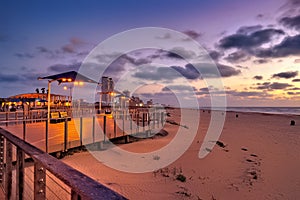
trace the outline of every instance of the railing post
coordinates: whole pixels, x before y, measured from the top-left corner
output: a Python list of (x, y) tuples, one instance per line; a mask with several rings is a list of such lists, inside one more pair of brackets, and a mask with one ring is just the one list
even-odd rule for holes
[(104, 139), (103, 139), (105, 143), (106, 139), (106, 117), (104, 114), (103, 119), (103, 125)]
[(125, 111), (123, 111), (122, 115), (123, 113), (122, 122), (122, 132), (124, 138), (125, 133), (125, 129), (124, 131), (125, 127)]
[(80, 146), (84, 145), (83, 144), (83, 119), (81, 115), (80, 120)]
[(140, 132), (139, 131), (139, 112), (137, 110), (136, 115), (136, 119), (137, 129), (136, 133)]
[(6, 112), (6, 126), (8, 126), (8, 112)]
[(94, 144), (95, 142), (95, 116), (93, 116), (92, 121), (92, 139), (94, 140), (92, 140)]
[(80, 200), (81, 199), (80, 195), (79, 195), (73, 190), (71, 190), (71, 200)]
[(0, 135), (0, 181), (1, 185), (3, 183), (4, 171), (4, 165), (5, 167), (4, 162), (4, 136)]
[(131, 136), (133, 134), (132, 131), (132, 124), (133, 118), (132, 120), (133, 115), (131, 113), (130, 116), (130, 120), (129, 118), (130, 122), (130, 130)]
[(17, 148), (17, 157), (16, 174), (16, 199), (23, 199), (24, 185), (24, 152), (18, 146)]
[(6, 200), (10, 200), (12, 197), (12, 145), (10, 141), (6, 140), (6, 160), (5, 177), (5, 192)]
[(67, 146), (68, 140), (68, 120), (69, 119), (65, 118), (64, 125), (64, 151), (66, 152), (68, 148), (68, 144)]
[(35, 162), (34, 165), (34, 199), (37, 200), (42, 200), (46, 199), (46, 173), (44, 168), (39, 162)]
[(27, 121), (23, 120), (23, 140), (26, 141), (26, 122)]
[(48, 143), (49, 129), (49, 120), (51, 119), (48, 119), (44, 122), (46, 123), (45, 136), (45, 145), (46, 153), (48, 153)]
[(116, 138), (116, 132), (117, 134), (116, 127), (116, 120), (114, 116), (113, 122), (114, 134), (114, 138)]

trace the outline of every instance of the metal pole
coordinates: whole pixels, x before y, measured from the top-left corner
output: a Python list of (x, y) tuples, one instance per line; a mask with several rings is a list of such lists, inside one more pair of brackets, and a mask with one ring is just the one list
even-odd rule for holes
[(106, 140), (106, 117), (104, 114), (103, 119), (103, 125), (104, 139), (104, 143)]
[(92, 133), (93, 143), (95, 143), (95, 116), (93, 116), (92, 121), (93, 119), (92, 124)]
[(80, 146), (82, 146), (83, 142), (83, 119), (81, 115), (80, 120)]
[(67, 146), (68, 140), (68, 120), (66, 117), (64, 124), (64, 152), (66, 152), (68, 148), (68, 144)]
[(49, 79), (48, 84), (48, 95), (47, 100), (48, 98), (47, 112), (47, 118), (49, 121), (50, 117), (50, 106), (51, 98), (50, 100), (51, 96), (50, 94), (51, 92), (51, 82)]
[(45, 139), (46, 153), (48, 153), (48, 140), (49, 126), (49, 120), (48, 119), (44, 122), (46, 122), (46, 128)]
[(46, 145), (46, 153), (48, 153), (48, 134), (49, 130), (50, 116), (50, 109), (51, 97), (50, 92), (51, 94), (51, 82), (49, 79), (48, 84), (48, 92), (47, 101), (48, 99), (47, 108), (47, 113), (46, 128), (46, 133), (45, 137)]
[(101, 114), (101, 111), (102, 107), (101, 109), (102, 105), (102, 92), (100, 92), (100, 96), (99, 107), (99, 114)]

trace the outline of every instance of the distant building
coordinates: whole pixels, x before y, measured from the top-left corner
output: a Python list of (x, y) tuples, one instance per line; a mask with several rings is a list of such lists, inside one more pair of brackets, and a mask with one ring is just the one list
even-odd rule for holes
[(114, 89), (114, 83), (111, 77), (109, 77), (103, 76), (102, 79), (101, 89), (101, 93), (102, 97), (101, 98), (103, 103), (107, 104), (106, 105), (110, 104), (112, 100), (112, 96)]
[(125, 90), (124, 92), (123, 90), (123, 94), (127, 97), (130, 97), (130, 91), (129, 90)]
[(138, 97), (132, 96), (129, 101), (129, 106), (132, 107), (143, 107), (144, 105), (143, 101)]
[[(47, 97), (48, 99), (48, 94), (38, 93), (23, 93), (25, 94), (20, 94), (12, 96), (4, 99), (6, 100), (2, 102), (1, 107), (2, 108), (6, 108), (7, 106), (12, 107), (16, 107), (16, 108), (20, 107), (24, 104), (26, 104), (32, 109), (38, 109), (45, 108), (48, 104)], [(68, 97), (64, 95), (52, 94), (50, 94), (50, 103), (51, 107), (59, 107), (70, 106), (70, 102)]]
[(153, 105), (153, 100), (151, 99), (149, 101), (148, 100), (146, 104), (149, 108), (150, 107)]

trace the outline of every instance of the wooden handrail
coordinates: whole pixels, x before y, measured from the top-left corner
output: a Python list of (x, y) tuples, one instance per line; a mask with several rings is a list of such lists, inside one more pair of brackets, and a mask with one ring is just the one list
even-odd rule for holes
[[(19, 151), (21, 151), (32, 158), (34, 160), (35, 164), (47, 170), (60, 180), (65, 184), (71, 188), (71, 198), (82, 199), (126, 199), (126, 198), (114, 191), (99, 183), (82, 173), (67, 165), (61, 161), (53, 157), (46, 153), (23, 140), (17, 137), (4, 129), (0, 128), (0, 137), (3, 136), (9, 144), (16, 146)], [(11, 191), (5, 191), (5, 193), (11, 195)], [(6, 163), (6, 166), (10, 166), (12, 164)], [(10, 188), (13, 186), (8, 186), (4, 188)], [(3, 167), (5, 164), (0, 163)], [(25, 170), (21, 170), (24, 172), (25, 174)], [(23, 182), (19, 184), (24, 184)], [(10, 171), (12, 168), (10, 167)], [(5, 144), (0, 144), (1, 145)]]

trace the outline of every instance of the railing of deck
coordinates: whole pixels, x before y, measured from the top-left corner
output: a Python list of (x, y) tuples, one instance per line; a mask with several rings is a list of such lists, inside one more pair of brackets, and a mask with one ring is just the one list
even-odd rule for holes
[(115, 192), (103, 185), (97, 182), (46, 153), (12, 134), (4, 129), (0, 128), (0, 185), (5, 194), (6, 199), (34, 199), (38, 200), (43, 199), (90, 199), (126, 199), (123, 196)]
[[(46, 118), (24, 119), (11, 119), (7, 121), (0, 121), (0, 125), (7, 129), (14, 126), (16, 130), (10, 131), (29, 143), (35, 142), (35, 146), (48, 153), (59, 152), (65, 152), (69, 149), (104, 141), (108, 138), (108, 140), (121, 137), (125, 139), (124, 141), (128, 143), (129, 136), (136, 137), (151, 137), (151, 134), (155, 134), (157, 129), (161, 128), (164, 126), (166, 119), (166, 112), (163, 110), (157, 110), (150, 112), (134, 110), (129, 112), (130, 111), (115, 110), (112, 115), (88, 114), (88, 113), (82, 117), (81, 112), (78, 118), (73, 112), (74, 119), (73, 117), (70, 122), (67, 118), (59, 118), (60, 123), (54, 124), (49, 124), (49, 122)], [(140, 136), (139, 133), (146, 133), (149, 134)], [(34, 133), (39, 129), (39, 133)], [(20, 130), (16, 133), (13, 131)]]

